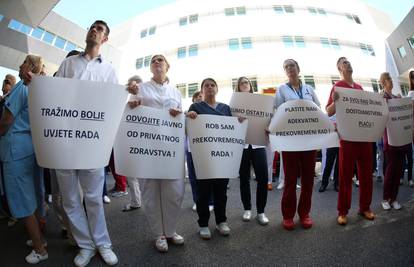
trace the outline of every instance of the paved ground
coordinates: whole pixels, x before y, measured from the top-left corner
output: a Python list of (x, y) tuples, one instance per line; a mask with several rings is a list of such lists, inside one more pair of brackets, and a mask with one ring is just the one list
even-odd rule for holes
[[(181, 218), (179, 223), (178, 232), (185, 237), (185, 245), (181, 247), (170, 246), (169, 253), (159, 254), (154, 247), (152, 237), (142, 209), (127, 213), (121, 212), (122, 206), (128, 202), (129, 198), (112, 199), (112, 203), (105, 206), (109, 230), (115, 250), (120, 259), (119, 266), (297, 266), (414, 266), (414, 188), (410, 188), (406, 185), (401, 186), (399, 197), (404, 208), (400, 211), (393, 210), (386, 212), (381, 210), (382, 183), (374, 182), (374, 192), (372, 208), (377, 215), (376, 221), (371, 222), (364, 220), (357, 215), (358, 191), (354, 186), (352, 210), (349, 215), (349, 224), (345, 227), (337, 226), (336, 221), (336, 208), (337, 194), (330, 185), (325, 193), (318, 193), (319, 182), (315, 183), (313, 198), (312, 214), (315, 224), (310, 230), (298, 228), (290, 232), (284, 230), (281, 225), (281, 214), (280, 205), (281, 191), (273, 190), (269, 194), (266, 212), (270, 220), (270, 225), (262, 227), (254, 221), (246, 223), (241, 220), (242, 208), (239, 192), (239, 181), (235, 179), (230, 181), (230, 188), (228, 194), (228, 221), (232, 231), (230, 237), (223, 237), (214, 232), (211, 240), (203, 241), (198, 237), (197, 216), (191, 209), (192, 204), (190, 184), (186, 181), (186, 189)], [(7, 228), (6, 221), (0, 221), (0, 267), (25, 266), (24, 256), (31, 251), (23, 245), (27, 237), (21, 222), (12, 228)], [(37, 266), (73, 266), (73, 258), (76, 254), (77, 250), (67, 244), (61, 234), (52, 210), (48, 217), (46, 236), (48, 243), (49, 260), (41, 263)], [(107, 266), (97, 255), (88, 266)], [(108, 188), (113, 184), (112, 177), (108, 177)], [(210, 229), (214, 227), (214, 218), (210, 219)], [(254, 181), (251, 186), (255, 188)]]

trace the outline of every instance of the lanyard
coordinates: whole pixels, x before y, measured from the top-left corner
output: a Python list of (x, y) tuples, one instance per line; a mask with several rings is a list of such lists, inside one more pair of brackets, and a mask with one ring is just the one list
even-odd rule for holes
[(301, 84), (298, 91), (293, 88), (290, 83), (286, 83), (287, 86), (294, 91), (296, 95), (299, 95), (297, 96), (301, 99), (303, 99), (302, 87)]

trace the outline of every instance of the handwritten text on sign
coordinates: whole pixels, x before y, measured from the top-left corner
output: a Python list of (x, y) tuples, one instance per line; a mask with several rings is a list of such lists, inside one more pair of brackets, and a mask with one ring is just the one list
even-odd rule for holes
[(335, 103), (336, 108), (337, 128), (341, 139), (349, 141), (366, 142), (376, 142), (380, 137), (381, 139), (388, 117), (388, 108), (385, 99), (380, 94), (376, 93), (359, 90), (337, 87), (335, 87), (335, 91), (339, 93), (339, 98)]
[(400, 98), (398, 99), (389, 99), (387, 105), (388, 103), (389, 115), (390, 117), (387, 124), (387, 129), (388, 143), (393, 146), (401, 146), (412, 142), (413, 134), (413, 107), (411, 98)]
[(283, 103), (277, 110), (269, 126), (269, 129), (271, 133), (270, 138), (273, 150), (282, 151), (304, 151), (339, 146), (339, 140), (333, 124), (329, 119), (329, 117), (320, 110), (316, 104), (311, 101), (303, 100), (294, 100)]
[(29, 87), (29, 110), (33, 141), (37, 160), (40, 166), (55, 169), (85, 169), (100, 168), (106, 166), (109, 160), (110, 154), (127, 96), (124, 86), (119, 85), (73, 79), (46, 77), (35, 77)]
[(149, 107), (141, 106), (132, 110), (126, 106), (118, 132), (114, 148), (115, 156), (115, 165), (118, 173), (129, 177), (133, 177), (157, 179), (184, 179), (184, 144), (185, 134), (184, 117), (183, 113), (173, 118), (168, 111)]
[(195, 168), (197, 179), (228, 178), (237, 178), (239, 175), (240, 162), (245, 142), (245, 138), (247, 126), (247, 119), (243, 123), (239, 123), (237, 118), (233, 117), (210, 115), (198, 115), (195, 120), (187, 118), (187, 131), (189, 138), (189, 143)]

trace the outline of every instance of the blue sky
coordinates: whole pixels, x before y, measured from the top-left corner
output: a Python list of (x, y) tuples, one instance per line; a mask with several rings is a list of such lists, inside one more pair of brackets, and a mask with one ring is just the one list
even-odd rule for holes
[[(121, 23), (129, 18), (153, 8), (173, 2), (174, 0), (99, 0), (61, 0), (53, 10), (68, 19), (85, 28), (86, 28), (96, 19), (103, 19), (112, 27)], [(414, 0), (361, 0), (389, 14), (396, 27), (414, 5)]]

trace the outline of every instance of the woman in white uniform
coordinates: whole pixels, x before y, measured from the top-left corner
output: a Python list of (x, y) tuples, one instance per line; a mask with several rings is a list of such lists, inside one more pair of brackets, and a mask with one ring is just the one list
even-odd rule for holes
[[(142, 193), (143, 206), (150, 226), (156, 236), (155, 247), (161, 252), (168, 252), (168, 242), (177, 245), (182, 245), (184, 242), (184, 238), (176, 233), (177, 222), (180, 215), (182, 201), (184, 193), (184, 179), (141, 179), (140, 182)], [(169, 64), (163, 55), (154, 55), (151, 60), (151, 70), (153, 77), (149, 82), (141, 83), (138, 87), (135, 83), (127, 87), (131, 95), (129, 105), (131, 108), (142, 105), (160, 109), (165, 109), (169, 110), (171, 116), (175, 116), (181, 113), (181, 94), (174, 86), (169, 84), (169, 80), (166, 74), (169, 68)]]

